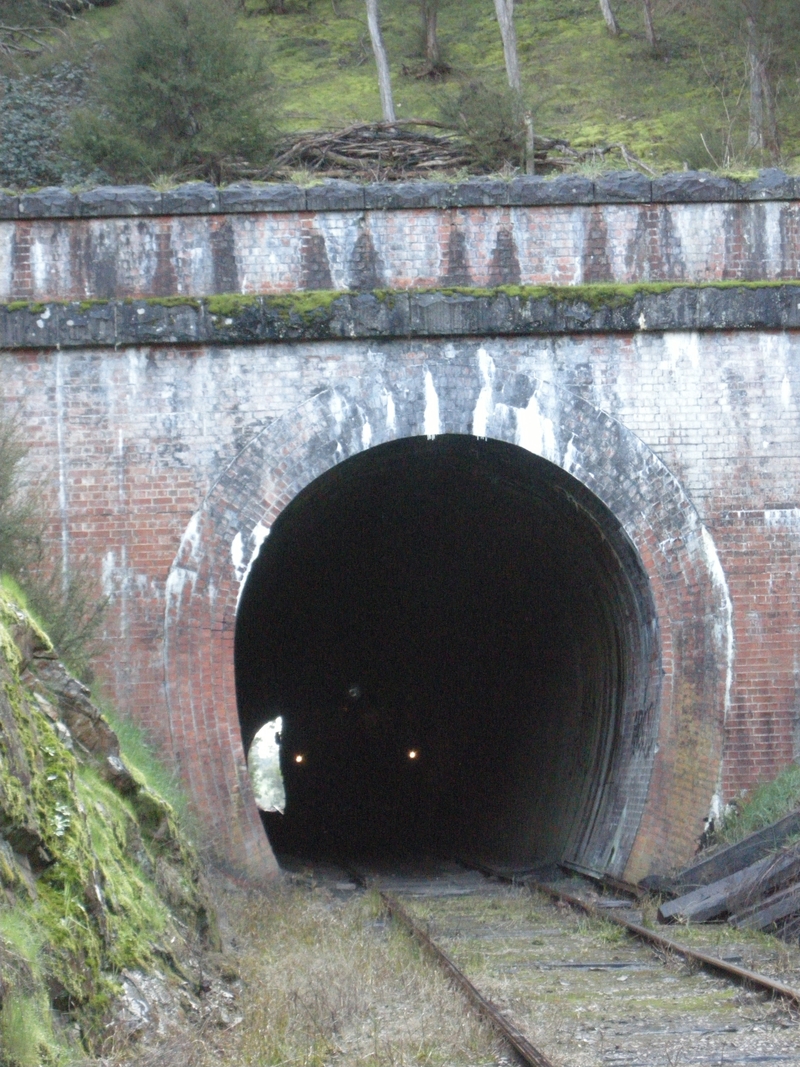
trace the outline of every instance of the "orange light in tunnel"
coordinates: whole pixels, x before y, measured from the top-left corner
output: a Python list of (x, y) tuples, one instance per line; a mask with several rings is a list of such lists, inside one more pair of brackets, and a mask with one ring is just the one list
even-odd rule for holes
[(303, 763), (305, 760), (305, 756), (302, 754), (296, 754), (294, 758), (294, 761), (299, 764)]
[(418, 751), (414, 749), (410, 749), (408, 753), (408, 758), (412, 760), (416, 759), (418, 756)]

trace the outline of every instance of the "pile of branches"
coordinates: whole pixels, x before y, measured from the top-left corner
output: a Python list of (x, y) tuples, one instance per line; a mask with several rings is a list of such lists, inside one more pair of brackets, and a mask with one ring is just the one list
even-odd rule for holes
[(358, 176), (384, 179), (440, 171), (452, 171), (469, 165), (469, 158), (462, 143), (450, 132), (436, 133), (429, 132), (430, 128), (443, 130), (441, 123), (425, 120), (400, 120), (394, 123), (357, 123), (342, 129), (324, 129), (289, 135), (282, 140), (273, 163), (273, 171), (279, 176), (301, 168), (330, 177), (345, 177)]
[[(315, 130), (286, 136), (281, 142), (271, 168), (271, 177), (286, 177), (301, 168), (326, 177), (377, 180), (396, 180), (440, 174), (449, 174), (462, 170), (475, 171), (479, 169), (469, 142), (459, 133), (436, 121), (408, 119), (394, 122), (358, 123), (342, 129)], [(592, 157), (592, 153), (583, 153), (572, 150), (568, 141), (536, 136), (534, 144), (535, 169), (537, 173), (566, 169)], [(520, 166), (520, 160), (508, 160), (508, 166)]]

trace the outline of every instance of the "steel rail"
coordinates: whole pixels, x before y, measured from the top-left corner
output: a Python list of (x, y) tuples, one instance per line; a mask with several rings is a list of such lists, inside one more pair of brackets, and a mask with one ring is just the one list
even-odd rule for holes
[(424, 929), (407, 913), (396, 899), (384, 891), (379, 891), (381, 899), (389, 914), (409, 931), (424, 949), (459, 986), (479, 1013), (492, 1025), (511, 1046), (522, 1062), (529, 1067), (554, 1067), (553, 1063), (537, 1048), (510, 1022), (505, 1018), (497, 1007), (483, 995), (447, 954), (435, 943)]
[(756, 972), (684, 945), (610, 911), (602, 910), (579, 898), (531, 878), (525, 878), (523, 883), (548, 895), (553, 899), (567, 903), (593, 917), (610, 921), (626, 929), (642, 940), (646, 941), (665, 951), (673, 952), (715, 971), (721, 972), (747, 984), (767, 991), (790, 1002), (796, 1009), (800, 1009), (800, 991)]
[[(785, 985), (766, 976), (681, 944), (608, 910), (598, 908), (580, 898), (557, 889), (526, 874), (516, 877), (484, 864), (459, 860), (463, 866), (470, 867), (486, 875), (539, 890), (557, 901), (568, 903), (595, 918), (610, 921), (626, 929), (642, 940), (646, 941), (665, 951), (672, 952), (695, 961), (712, 970), (726, 974), (740, 981), (778, 996), (792, 1004), (794, 1008), (800, 1010), (800, 990)], [(625, 883), (611, 882), (612, 888), (622, 888)]]

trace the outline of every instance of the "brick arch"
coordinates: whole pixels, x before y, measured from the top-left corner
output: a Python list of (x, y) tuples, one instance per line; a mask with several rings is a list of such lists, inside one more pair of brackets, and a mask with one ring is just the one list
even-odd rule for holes
[[(207, 828), (214, 853), (253, 878), (275, 867), (252, 796), (242, 748), (234, 687), (233, 650), (237, 598), (248, 564), (281, 511), (301, 490), (342, 460), (383, 443), (409, 437), (460, 434), (491, 438), (524, 448), (559, 467), (590, 492), (583, 494), (614, 519), (602, 533), (617, 539), (616, 554), (629, 554), (628, 569), (644, 576), (645, 663), (621, 722), (608, 776), (615, 786), (596, 798), (592, 824), (574, 845), (572, 859), (580, 865), (635, 879), (688, 857), (717, 790), (722, 752), (722, 734), (731, 681), (733, 647), (730, 599), (713, 542), (683, 489), (663, 463), (631, 430), (578, 396), (530, 375), (503, 372), (481, 348), (462, 356), (425, 361), (421, 356), (390, 364), (376, 357), (373, 374), (357, 380), (345, 379), (313, 396), (255, 436), (220, 476), (186, 530), (168, 578), (165, 629), (165, 684), (172, 746)], [(189, 765), (185, 753), (202, 753)]]

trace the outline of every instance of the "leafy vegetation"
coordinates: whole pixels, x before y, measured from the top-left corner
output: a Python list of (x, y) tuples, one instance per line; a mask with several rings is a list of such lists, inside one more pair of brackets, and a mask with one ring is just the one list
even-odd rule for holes
[[(71, 183), (204, 175), (218, 180), (256, 173), (267, 178), (276, 134), (381, 119), (381, 107), (364, 0), (119, 0), (111, 4), (22, 0), (18, 7), (35, 39), (15, 36), (4, 53), (0, 30), (0, 183), (17, 187), (57, 180)], [(603, 159), (609, 145), (620, 145), (654, 169), (706, 168), (740, 172), (777, 160), (791, 169), (800, 161), (800, 85), (796, 76), (800, 55), (800, 7), (785, 0), (612, 0), (618, 35), (609, 33), (596, 0), (516, 0), (514, 11), (523, 111), (532, 115), (536, 135), (568, 139), (576, 150), (596, 149)], [(483, 150), (476, 169), (520, 167), (519, 109), (509, 122), (503, 48), (492, 0), (381, 0), (381, 21), (397, 118), (444, 119)], [(0, 21), (14, 4), (0, 0)]]
[(255, 166), (267, 159), (272, 139), (272, 116), (268, 113), (270, 83), (263, 50), (240, 27), (234, 5), (230, 0), (131, 0), (122, 11), (113, 35), (98, 54), (95, 105), (75, 113), (68, 143), (87, 164), (102, 167), (113, 179), (150, 178), (160, 172), (188, 171), (202, 173), (221, 181), (238, 159)]
[(733, 844), (748, 835), (769, 825), (800, 806), (800, 766), (791, 763), (772, 780), (754, 787), (745, 797), (733, 804), (729, 814), (724, 817), (714, 836), (714, 843)]

